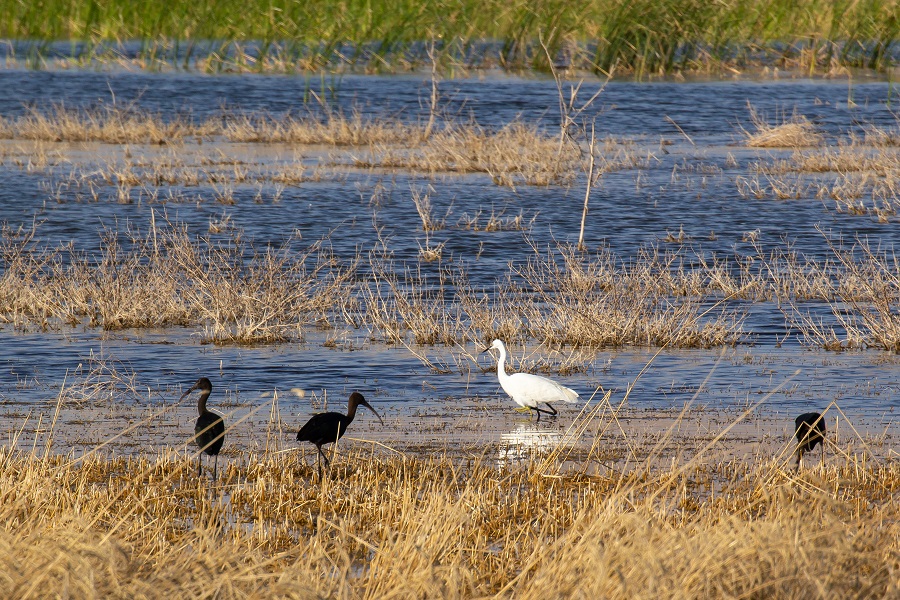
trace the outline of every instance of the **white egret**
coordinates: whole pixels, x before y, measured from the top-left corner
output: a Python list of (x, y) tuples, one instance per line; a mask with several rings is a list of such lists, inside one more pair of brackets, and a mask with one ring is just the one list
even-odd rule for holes
[[(501, 340), (495, 339), (487, 350), (494, 349), (499, 351), (498, 365), (497, 369), (499, 382), (504, 391), (519, 405), (536, 412), (539, 422), (541, 413), (556, 416), (559, 412), (551, 406), (549, 402), (562, 401), (573, 404), (580, 396), (573, 390), (544, 377), (526, 373), (516, 373), (508, 376), (504, 368), (507, 355), (505, 346)], [(539, 403), (544, 404), (548, 409), (539, 408)]]

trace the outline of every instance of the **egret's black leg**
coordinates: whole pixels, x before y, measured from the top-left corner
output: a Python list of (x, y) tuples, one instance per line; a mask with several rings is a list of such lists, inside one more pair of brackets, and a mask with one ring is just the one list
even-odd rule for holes
[(538, 406), (532, 407), (528, 407), (532, 410), (537, 414), (536, 422), (539, 422), (541, 413), (547, 414), (552, 417), (558, 415), (558, 412), (554, 409), (549, 404), (545, 403), (550, 409), (549, 411), (536, 407)]
[(544, 404), (550, 409), (550, 415), (552, 416), (556, 416), (558, 415), (558, 411), (551, 405), (549, 403), (545, 402)]

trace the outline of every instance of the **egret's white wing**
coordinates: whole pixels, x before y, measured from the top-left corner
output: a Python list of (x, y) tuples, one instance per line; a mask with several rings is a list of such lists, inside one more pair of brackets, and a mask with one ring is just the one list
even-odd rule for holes
[(575, 402), (578, 397), (576, 392), (544, 377), (526, 373), (516, 373), (509, 377), (504, 389), (516, 402), (523, 406), (535, 407), (541, 402), (553, 402), (558, 401)]

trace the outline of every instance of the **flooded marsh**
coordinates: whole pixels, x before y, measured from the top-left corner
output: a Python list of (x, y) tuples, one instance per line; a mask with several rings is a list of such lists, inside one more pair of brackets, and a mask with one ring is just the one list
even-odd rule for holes
[[(2, 544), (16, 560), (3, 590), (18, 598), (67, 585), (74, 595), (160, 596), (173, 589), (200, 597), (258, 595), (293, 597), (526, 596), (590, 589), (599, 596), (632, 596), (635, 589), (692, 596), (835, 594), (892, 597), (898, 594), (897, 502), (900, 272), (896, 261), (900, 133), (892, 84), (879, 81), (764, 80), (637, 84), (612, 81), (576, 119), (566, 120), (553, 79), (495, 78), (441, 80), (437, 97), (423, 78), (345, 76), (333, 93), (305, 103), (305, 83), (296, 77), (0, 71), (0, 341), (6, 350), (0, 384), (3, 521), (18, 524)], [(498, 387), (495, 356), (482, 352), (494, 337), (506, 341), (513, 369), (545, 375), (580, 393), (582, 401), (536, 423)], [(177, 399), (201, 375), (212, 379), (211, 405), (227, 425), (218, 482), (197, 478), (192, 434), (197, 407)], [(331, 473), (317, 480), (315, 447), (295, 442), (296, 430), (316, 411), (344, 411), (353, 390), (361, 390), (385, 421), (363, 411), (334, 450)], [(812, 452), (803, 471), (792, 470), (794, 416), (824, 411), (828, 432), (825, 464)], [(27, 558), (40, 554), (53, 564), (35, 571)], [(603, 85), (588, 81), (578, 93), (587, 100)]]

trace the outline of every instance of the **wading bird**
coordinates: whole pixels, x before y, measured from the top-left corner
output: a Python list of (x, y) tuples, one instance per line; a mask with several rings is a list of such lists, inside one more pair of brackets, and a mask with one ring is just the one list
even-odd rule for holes
[(225, 427), (223, 417), (217, 413), (207, 410), (206, 404), (212, 390), (211, 382), (204, 377), (199, 379), (190, 389), (185, 392), (179, 400), (183, 399), (195, 390), (200, 390), (200, 395), (198, 399), (198, 411), (199, 415), (196, 422), (194, 440), (200, 451), (198, 463), (198, 478), (202, 469), (202, 457), (204, 453), (215, 457), (213, 481), (217, 478), (217, 457), (224, 443)]
[[(516, 373), (508, 376), (505, 371), (505, 363), (507, 355), (505, 346), (501, 340), (495, 339), (485, 352), (494, 349), (499, 351), (498, 365), (497, 369), (499, 382), (504, 391), (519, 405), (536, 412), (538, 422), (542, 413), (555, 417), (559, 412), (548, 403), (555, 401), (574, 402), (579, 398), (578, 393), (547, 378), (527, 373)], [(539, 408), (538, 403), (543, 403), (548, 409)]]
[(812, 451), (816, 445), (821, 443), (822, 453), (822, 460), (824, 464), (825, 442), (826, 429), (824, 419), (820, 413), (816, 412), (803, 413), (795, 419), (795, 434), (798, 441), (798, 447), (796, 453), (796, 468), (799, 469), (802, 465), (802, 457), (804, 453)]
[(335, 412), (327, 412), (314, 415), (302, 426), (297, 435), (297, 440), (303, 442), (310, 442), (317, 447), (319, 457), (318, 462), (319, 477), (322, 478), (322, 472), (321, 459), (325, 459), (326, 466), (330, 465), (329, 460), (322, 450), (322, 445), (335, 442), (342, 437), (354, 419), (358, 405), (365, 406), (375, 414), (383, 426), (383, 421), (376, 411), (364, 398), (359, 392), (353, 392), (350, 396), (348, 402), (348, 411), (346, 415)]

